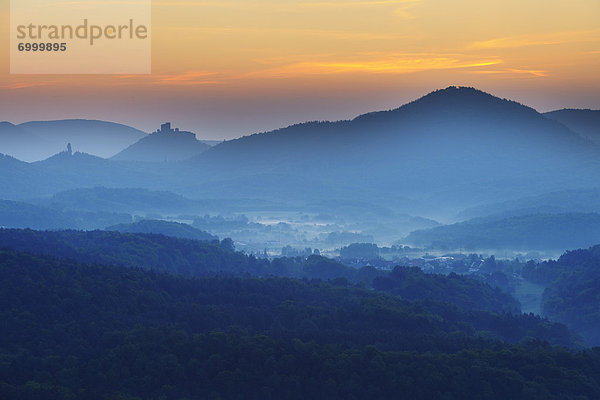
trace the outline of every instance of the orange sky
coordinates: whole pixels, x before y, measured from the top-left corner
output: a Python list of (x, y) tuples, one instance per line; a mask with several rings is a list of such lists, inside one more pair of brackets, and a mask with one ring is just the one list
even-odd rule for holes
[(154, 0), (152, 11), (153, 57), (152, 74), (135, 76), (49, 75), (9, 75), (8, 42), (9, 0), (0, 0), (2, 61), (0, 68), (0, 120), (19, 122), (38, 119), (93, 118), (122, 122), (150, 131), (162, 121), (168, 120), (205, 138), (230, 138), (306, 120), (348, 118), (363, 112), (395, 107), (435, 89), (453, 85), (468, 85), (519, 101), (543, 111), (563, 107), (600, 108), (600, 0), (478, 0), (322, 0), (306, 1), (288, 0), (238, 1)]

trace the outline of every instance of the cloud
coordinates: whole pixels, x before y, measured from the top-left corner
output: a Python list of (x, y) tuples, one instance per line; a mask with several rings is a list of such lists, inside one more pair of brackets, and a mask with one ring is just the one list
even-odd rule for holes
[(534, 35), (525, 35), (504, 37), (475, 42), (468, 45), (466, 49), (492, 49), (513, 48), (561, 44), (573, 42), (581, 42), (594, 41), (599, 39), (600, 30), (594, 30), (590, 31), (561, 32), (553, 33), (549, 33)]
[[(377, 59), (369, 58), (339, 61), (319, 60), (288, 63), (275, 67), (249, 73), (248, 76), (260, 76), (264, 77), (275, 76), (327, 75), (332, 74), (355, 73), (388, 74), (404, 74), (422, 71), (451, 69), (472, 68), (500, 64), (501, 60), (496, 58), (482, 59), (462, 59), (458, 57), (435, 55), (416, 54), (410, 55), (381, 57)], [(266, 65), (269, 61), (262, 60)]]
[(36, 76), (32, 76), (28, 78), (8, 79), (0, 83), (0, 89), (13, 90), (41, 87), (53, 86), (63, 88), (81, 85), (108, 87), (139, 86), (157, 85), (162, 86), (185, 86), (218, 85), (225, 83), (225, 76), (216, 72), (192, 70), (184, 72), (151, 74), (149, 75), (131, 75), (127, 74), (121, 75), (71, 75), (67, 78), (58, 75), (54, 78), (41, 78)]
[(223, 83), (223, 78), (214, 72), (208, 71), (186, 71), (188, 72), (145, 75), (123, 75), (115, 76), (118, 78), (117, 85), (139, 83), (146, 83), (158, 85), (183, 86), (204, 85), (214, 85)]
[(38, 87), (47, 86), (51, 85), (55, 82), (47, 81), (40, 81), (31, 80), (27, 81), (17, 81), (2, 83), (0, 83), (0, 88), (3, 89), (15, 90), (22, 89)]
[(369, 7), (373, 6), (390, 5), (408, 4), (421, 2), (419, 0), (376, 0), (372, 1), (322, 1), (304, 2), (298, 3), (299, 6), (304, 7), (365, 7), (365, 6)]
[(356, 73), (379, 74), (404, 74), (422, 71), (449, 69), (471, 69), (499, 64), (503, 61), (497, 58), (481, 59), (475, 59), (460, 55), (408, 54), (394, 55), (375, 53), (367, 53), (354, 60), (330, 60), (327, 55), (322, 54), (295, 56), (290, 58), (276, 57), (254, 61), (265, 68), (245, 73), (238, 73), (223, 71), (191, 71), (176, 73), (169, 73), (146, 75), (120, 75), (109, 84), (116, 85), (154, 85), (175, 86), (218, 85), (241, 81), (254, 78), (292, 77), (312, 75), (326, 75)]
[(235, 8), (248, 7), (246, 8), (267, 7), (272, 8), (276, 7), (289, 8), (318, 8), (341, 7), (362, 7), (385, 6), (393, 6), (405, 4), (417, 3), (422, 0), (374, 0), (370, 1), (366, 0), (349, 1), (345, 0), (335, 1), (336, 0), (322, 1), (298, 1), (292, 2), (270, 1), (251, 2), (247, 1), (191, 1), (153, 1), (153, 6), (176, 7), (208, 7)]
[(157, 29), (162, 29), (187, 32), (220, 33), (235, 33), (279, 34), (292, 34), (310, 36), (321, 36), (335, 39), (382, 40), (395, 40), (407, 38), (407, 35), (402, 35), (387, 33), (383, 33), (356, 31), (340, 30), (316, 29), (289, 28), (251, 27), (207, 27), (185, 26), (164, 26)]
[(394, 15), (406, 19), (415, 19), (416, 17), (411, 13), (408, 11), (412, 8), (411, 6), (408, 6), (404, 7), (398, 8), (394, 10)]
[(148, 0), (135, 0), (123, 1), (117, 0), (109, 1), (105, 0), (101, 1), (97, 0), (83, 0), (79, 1), (47, 1), (41, 6), (50, 8), (58, 6), (66, 6), (80, 8), (95, 8), (100, 5), (103, 7), (109, 5), (115, 5), (117, 6), (128, 5), (145, 6), (149, 4)]
[(523, 69), (508, 68), (500, 70), (485, 70), (465, 71), (470, 74), (493, 75), (509, 75), (516, 76), (514, 75), (541, 77), (545, 77), (549, 76), (549, 71), (545, 70), (531, 70)]
[(154, 6), (159, 6), (172, 8), (173, 7), (223, 7), (227, 8), (243, 6), (245, 4), (232, 1), (229, 2), (225, 1), (219, 2), (221, 1), (153, 1), (152, 4)]

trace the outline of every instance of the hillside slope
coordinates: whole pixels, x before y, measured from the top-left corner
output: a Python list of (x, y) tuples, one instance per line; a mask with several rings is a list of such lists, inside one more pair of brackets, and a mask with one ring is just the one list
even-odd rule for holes
[(195, 135), (191, 132), (180, 131), (164, 132), (159, 131), (144, 137), (112, 157), (115, 160), (124, 160), (150, 162), (155, 162), (182, 161), (200, 154), (210, 148), (210, 146), (198, 140)]
[(578, 109), (564, 109), (545, 113), (544, 115), (549, 118), (563, 124), (572, 130), (589, 139), (597, 144), (600, 144), (600, 110)]
[[(558, 187), (567, 188), (591, 184), (599, 169), (599, 150), (563, 125), (547, 118), (532, 109), (511, 101), (501, 99), (475, 89), (450, 87), (430, 94), (394, 110), (365, 114), (350, 121), (305, 123), (274, 131), (245, 137), (220, 144), (193, 159), (192, 165), (200, 170), (212, 170), (211, 180), (221, 182), (219, 187), (227, 193), (245, 189), (244, 185), (258, 185), (269, 193), (275, 192), (274, 187), (279, 186), (279, 196), (296, 188), (298, 193), (305, 194), (305, 185), (317, 186), (322, 197), (362, 196), (369, 197), (376, 195), (380, 202), (392, 205), (398, 196), (443, 203), (449, 206), (467, 204), (514, 196), (527, 190), (534, 193)], [(285, 174), (288, 179), (282, 179), (277, 174)], [(236, 189), (222, 183), (231, 183)]]
[(521, 215), (507, 218), (499, 217), (477, 218), (459, 223), (437, 227), (431, 229), (414, 231), (405, 238), (406, 243), (432, 248), (457, 250), (462, 249), (470, 251), (485, 250), (546, 251), (563, 251), (572, 248), (588, 247), (600, 242), (600, 214), (594, 213), (565, 213), (561, 214), (543, 214)]

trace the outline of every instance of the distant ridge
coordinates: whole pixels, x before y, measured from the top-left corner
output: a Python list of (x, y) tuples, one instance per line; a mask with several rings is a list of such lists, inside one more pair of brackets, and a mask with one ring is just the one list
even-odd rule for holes
[(28, 122), (18, 125), (19, 128), (44, 140), (46, 147), (40, 149), (36, 142), (28, 142), (29, 147), (38, 149), (39, 157), (34, 160), (43, 159), (67, 147), (67, 143), (71, 143), (74, 150), (95, 155), (103, 158), (110, 157), (148, 134), (144, 132), (122, 124), (104, 121), (79, 119), (69, 119), (65, 120), (45, 121), (36, 121)]
[[(285, 181), (277, 181), (276, 174), (286, 174), (290, 182), (302, 179), (316, 179), (332, 191), (328, 196), (359, 196), (363, 193), (372, 193), (361, 200), (375, 197), (386, 198), (391, 187), (398, 188), (400, 196), (426, 199), (443, 197), (446, 205), (474, 204), (496, 199), (500, 196), (511, 197), (528, 190), (538, 193), (549, 191), (552, 185), (570, 185), (563, 188), (587, 185), (593, 181), (591, 170), (600, 168), (600, 149), (590, 147), (588, 142), (562, 124), (547, 118), (533, 109), (513, 101), (502, 99), (473, 88), (454, 86), (435, 91), (396, 109), (365, 114), (350, 120), (331, 122), (309, 122), (224, 142), (193, 158), (190, 163), (195, 169), (212, 171), (214, 180), (242, 182), (247, 185), (259, 185), (267, 190), (286, 190)], [(273, 174), (274, 180), (270, 181), (266, 174)], [(298, 190), (304, 196), (308, 190)]]
[(600, 144), (600, 110), (580, 109), (564, 109), (550, 112), (544, 114), (546, 117), (561, 123), (578, 133), (582, 136), (591, 140), (597, 144)]
[(198, 140), (194, 133), (171, 128), (171, 123), (166, 123), (161, 126), (161, 130), (155, 132), (143, 138), (112, 157), (115, 160), (121, 160), (151, 162), (180, 161), (188, 159), (205, 151), (211, 147), (211, 146)]
[(549, 192), (534, 196), (529, 196), (498, 203), (490, 203), (469, 208), (459, 213), (457, 216), (461, 220), (480, 217), (507, 217), (530, 214), (549, 213), (584, 212), (588, 213), (595, 212), (600, 212), (600, 187), (577, 189)]
[(205, 241), (219, 240), (217, 236), (212, 235), (207, 232), (197, 229), (187, 224), (160, 220), (142, 220), (128, 224), (120, 224), (107, 227), (106, 230), (111, 231), (116, 231), (124, 233), (160, 234), (167, 236)]
[(384, 115), (394, 117), (398, 114), (414, 114), (424, 113), (437, 114), (443, 116), (449, 112), (455, 112), (463, 115), (476, 114), (489, 111), (492, 106), (494, 113), (498, 116), (509, 113), (529, 114), (530, 115), (538, 114), (536, 110), (515, 101), (500, 98), (486, 92), (470, 87), (451, 86), (444, 89), (436, 90), (422, 97), (397, 108), (385, 111), (380, 111), (363, 114), (353, 119), (353, 121), (367, 120), (374, 117), (380, 117)]
[(405, 238), (405, 243), (432, 249), (441, 249), (448, 251), (463, 249), (469, 251), (511, 250), (528, 251), (551, 251), (562, 252), (570, 248), (585, 248), (600, 242), (600, 214), (596, 213), (557, 213), (521, 215), (506, 217), (500, 216), (496, 217), (476, 218), (459, 223), (415, 231)]
[(23, 161), (33, 161), (39, 159), (40, 148), (49, 146), (51, 144), (37, 135), (21, 127), (5, 121), (0, 123), (0, 153), (8, 155)]
[[(360, 115), (353, 119), (333, 122), (327, 121), (316, 121), (297, 124), (269, 132), (259, 133), (225, 142), (212, 148), (204, 154), (196, 157), (197, 160), (214, 157), (242, 146), (255, 146), (266, 145), (268, 141), (278, 141), (280, 146), (286, 146), (284, 150), (291, 148), (289, 141), (296, 140), (307, 143), (300, 150), (315, 148), (307, 140), (318, 139), (321, 145), (336, 144), (342, 147), (348, 143), (338, 143), (340, 139), (358, 139), (368, 143), (371, 138), (403, 134), (432, 133), (439, 134), (439, 131), (430, 132), (440, 126), (415, 126), (416, 123), (429, 125), (444, 123), (461, 124), (463, 128), (468, 124), (483, 123), (490, 125), (501, 123), (508, 126), (507, 116), (514, 118), (527, 119), (529, 123), (535, 122), (547, 129), (548, 132), (535, 132), (536, 134), (547, 135), (554, 132), (559, 136), (578, 142), (576, 134), (563, 126), (547, 120), (534, 109), (513, 101), (499, 98), (474, 88), (452, 86), (445, 89), (437, 90), (407, 104), (391, 110), (373, 112)], [(478, 130), (477, 133), (497, 133), (491, 130)], [(462, 133), (447, 129), (443, 133), (452, 134)], [(379, 128), (380, 131), (364, 131), (371, 128)]]
[(169, 212), (188, 212), (196, 205), (194, 201), (172, 193), (163, 191), (151, 191), (146, 189), (94, 187), (92, 188), (80, 188), (56, 193), (52, 197), (35, 200), (37, 204), (43, 205), (63, 210), (75, 210), (101, 212), (124, 212), (138, 215), (140, 214)]
[(436, 219), (479, 204), (498, 202), (555, 191), (597, 186), (597, 178), (600, 174), (600, 146), (595, 146), (565, 125), (516, 102), (499, 98), (476, 89), (452, 86), (429, 94), (396, 109), (365, 114), (350, 120), (334, 122), (309, 122), (220, 143), (208, 149), (192, 135), (167, 128), (146, 137), (111, 160), (96, 159), (76, 154), (80, 149), (73, 145), (75, 152), (71, 157), (55, 157), (39, 163), (27, 164), (6, 163), (7, 173), (0, 177), (0, 184), (13, 199), (49, 196), (57, 192), (82, 187), (139, 188), (170, 191), (191, 198), (244, 198), (292, 205), (353, 200), (403, 213), (416, 214), (406, 204), (420, 204), (418, 214)]

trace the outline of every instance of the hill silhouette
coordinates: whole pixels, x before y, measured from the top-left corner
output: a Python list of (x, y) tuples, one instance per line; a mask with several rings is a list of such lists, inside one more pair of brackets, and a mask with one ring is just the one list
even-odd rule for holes
[(206, 241), (218, 240), (218, 237), (215, 236), (195, 228), (187, 224), (160, 220), (142, 220), (128, 224), (120, 224), (107, 227), (106, 230), (111, 231), (117, 231), (123, 233), (138, 233), (161, 234), (166, 236)]
[(29, 200), (36, 204), (43, 205), (63, 210), (78, 210), (98, 212), (123, 212), (135, 214), (144, 213), (187, 212), (196, 208), (200, 208), (203, 204), (198, 205), (196, 201), (165, 191), (151, 191), (146, 189), (126, 188), (110, 188), (97, 186), (99, 187), (74, 189), (56, 193), (52, 197)]
[(0, 396), (4, 399), (143, 399), (175, 398), (180, 399), (243, 398), (329, 399), (456, 399), (461, 398), (557, 400), (599, 398), (598, 349), (576, 352), (548, 343), (575, 346), (576, 338), (564, 326), (533, 316), (463, 311), (451, 305), (433, 302), (408, 302), (391, 295), (341, 284), (278, 278), (244, 279), (220, 276), (190, 279), (136, 269), (83, 265), (73, 261), (0, 250), (0, 297), (5, 310), (0, 328)]
[(184, 131), (167, 129), (155, 132), (141, 139), (112, 157), (114, 160), (124, 160), (150, 162), (181, 161), (190, 158), (203, 152), (212, 147), (196, 139), (195, 133)]
[(598, 144), (600, 144), (600, 110), (578, 109), (564, 109), (550, 112), (543, 114), (548, 118), (560, 122), (572, 130), (589, 139)]
[(49, 142), (41, 137), (21, 127), (5, 121), (0, 123), (0, 152), (23, 161), (34, 161), (39, 159), (40, 155), (40, 149), (46, 147), (51, 146)]
[(166, 176), (174, 173), (168, 168), (154, 170), (135, 163), (121, 162), (112, 161), (88, 154), (79, 152), (70, 153), (66, 150), (44, 160), (31, 163), (20, 162), (12, 157), (0, 157), (0, 168), (4, 172), (0, 176), (0, 185), (5, 189), (2, 195), (3, 199), (21, 200), (39, 197), (47, 197), (59, 192), (79, 188), (86, 188), (99, 186), (110, 187), (142, 187), (152, 189), (160, 189), (167, 181)]
[[(563, 125), (547, 118), (533, 109), (512, 101), (501, 99), (472, 88), (451, 87), (431, 93), (398, 109), (366, 114), (349, 121), (304, 123), (270, 132), (252, 135), (220, 144), (193, 159), (192, 164), (200, 170), (211, 169), (211, 180), (222, 181), (230, 179), (235, 182), (244, 181), (248, 186), (259, 185), (267, 190), (276, 185), (284, 192), (287, 184), (277, 174), (286, 174), (292, 185), (307, 179), (318, 181), (307, 185), (322, 183), (325, 189), (318, 195), (368, 197), (376, 196), (381, 200), (393, 204), (392, 196), (439, 200), (443, 199), (447, 206), (496, 200), (500, 196), (510, 197), (528, 191), (548, 191), (552, 187), (577, 187), (594, 181), (592, 171), (599, 171), (598, 155), (600, 151)], [(233, 193), (234, 189), (221, 185), (221, 189)], [(296, 191), (304, 194), (304, 186)]]
[(21, 130), (40, 139), (38, 140), (30, 140), (22, 145), (28, 151), (37, 155), (36, 157), (31, 157), (26, 161), (38, 161), (46, 158), (66, 148), (68, 143), (72, 144), (74, 150), (102, 157), (109, 157), (148, 134), (137, 129), (117, 123), (96, 120), (70, 119), (69, 120), (37, 121), (28, 122), (18, 125)]
[(469, 251), (486, 250), (500, 250), (504, 249), (526, 251), (533, 250), (553, 250), (562, 252), (570, 248), (588, 247), (600, 241), (600, 214), (594, 213), (564, 213), (562, 214), (544, 214), (522, 215), (510, 217), (497, 217), (477, 218), (463, 222), (413, 232), (404, 240), (410, 244), (440, 249), (464, 249)]
[(528, 196), (503, 202), (480, 205), (466, 209), (458, 214), (459, 219), (469, 219), (473, 218), (493, 216), (497, 218), (532, 214), (549, 213), (586, 212), (600, 212), (600, 188), (594, 188), (576, 189), (559, 191), (555, 191), (534, 196)]
[(592, 346), (600, 346), (600, 304), (597, 298), (597, 294), (600, 288), (600, 271), (598, 267), (600, 260), (600, 245), (596, 245), (587, 249), (581, 249), (564, 252), (557, 260), (549, 260), (539, 264), (529, 263), (523, 271), (523, 277), (534, 282), (544, 285), (546, 289), (543, 294), (542, 304), (544, 316), (563, 323), (578, 331), (588, 342)]
[[(332, 204), (347, 199), (410, 214), (436, 218), (455, 214), (462, 209), (484, 203), (503, 201), (520, 197), (525, 193), (537, 195), (553, 191), (595, 186), (600, 172), (600, 149), (560, 123), (547, 118), (531, 108), (470, 88), (450, 87), (429, 94), (397, 109), (366, 114), (349, 121), (305, 123), (221, 143), (182, 163), (146, 162), (97, 159), (79, 154), (62, 155), (34, 164), (11, 164), (0, 181), (10, 198), (49, 196), (56, 192), (83, 187), (102, 186), (116, 188), (134, 187), (169, 191), (192, 198), (245, 198), (300, 206), (315, 203)], [(164, 146), (153, 146), (163, 152), (152, 159), (165, 161)], [(143, 141), (162, 140), (159, 134), (147, 136)]]

